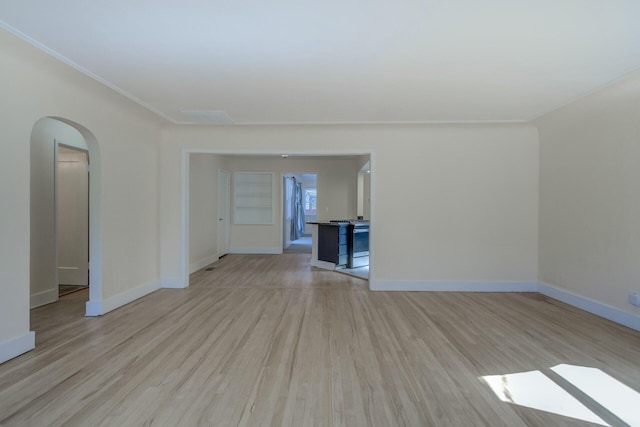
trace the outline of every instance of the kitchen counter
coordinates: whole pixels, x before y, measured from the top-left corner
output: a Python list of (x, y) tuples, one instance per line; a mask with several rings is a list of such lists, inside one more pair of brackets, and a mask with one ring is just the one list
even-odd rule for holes
[(306, 222), (307, 224), (318, 225), (336, 226), (337, 227), (351, 224), (356, 225), (368, 225), (371, 223), (367, 220), (332, 220), (328, 221), (324, 221)]
[(320, 268), (333, 270), (338, 266), (352, 268), (368, 265), (369, 251), (369, 221), (359, 220), (332, 220), (330, 221), (316, 221), (307, 223), (313, 225), (312, 236), (312, 256), (311, 265)]

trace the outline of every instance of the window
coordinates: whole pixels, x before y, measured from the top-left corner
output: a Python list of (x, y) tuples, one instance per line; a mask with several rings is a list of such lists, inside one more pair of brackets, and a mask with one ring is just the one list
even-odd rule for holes
[(305, 215), (316, 215), (317, 193), (317, 188), (304, 188), (303, 201)]

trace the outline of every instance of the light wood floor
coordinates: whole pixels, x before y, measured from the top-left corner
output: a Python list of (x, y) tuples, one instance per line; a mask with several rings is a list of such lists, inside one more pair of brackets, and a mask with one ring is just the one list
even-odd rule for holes
[[(193, 274), (190, 288), (182, 290), (161, 290), (99, 318), (83, 318), (86, 291), (70, 294), (58, 303), (32, 310), (32, 329), (36, 331), (37, 349), (0, 366), (0, 424), (39, 426), (240, 425), (289, 426), (390, 426), (524, 426), (585, 425), (583, 421), (500, 401), (480, 376), (539, 370), (551, 376), (549, 368), (563, 363), (598, 368), (636, 390), (640, 390), (640, 334), (536, 294), (402, 293), (368, 292), (367, 282), (341, 274), (309, 269), (308, 255), (290, 254), (257, 256), (230, 255), (220, 260), (213, 271)], [(611, 425), (623, 425), (610, 414), (575, 390), (571, 392)]]

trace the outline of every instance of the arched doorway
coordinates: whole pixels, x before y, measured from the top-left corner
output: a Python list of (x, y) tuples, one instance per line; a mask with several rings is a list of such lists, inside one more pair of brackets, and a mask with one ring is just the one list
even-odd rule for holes
[(54, 117), (46, 117), (37, 121), (32, 129), (30, 147), (30, 211), (31, 215), (30, 230), (30, 291), (32, 308), (58, 300), (58, 228), (56, 211), (57, 201), (56, 189), (57, 183), (55, 174), (57, 149), (59, 145), (87, 151), (89, 160), (89, 229), (89, 300), (86, 305), (86, 316), (102, 315), (101, 267), (101, 248), (102, 232), (101, 209), (101, 167), (99, 146), (95, 137), (90, 131), (81, 125), (66, 119)]

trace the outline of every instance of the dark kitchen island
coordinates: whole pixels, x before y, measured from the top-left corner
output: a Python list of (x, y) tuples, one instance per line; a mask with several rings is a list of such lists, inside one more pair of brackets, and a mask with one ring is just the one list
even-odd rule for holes
[(333, 220), (325, 222), (308, 222), (313, 225), (312, 244), (312, 258), (311, 265), (316, 267), (333, 270), (338, 267), (354, 268), (368, 266), (369, 260), (369, 222), (360, 220)]

